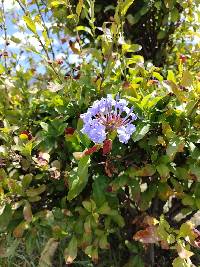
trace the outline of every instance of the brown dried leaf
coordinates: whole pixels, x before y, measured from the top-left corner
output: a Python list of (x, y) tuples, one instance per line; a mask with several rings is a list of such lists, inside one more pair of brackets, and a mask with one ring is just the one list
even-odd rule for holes
[(133, 237), (133, 238), (135, 241), (139, 241), (144, 244), (153, 244), (158, 243), (159, 240), (160, 242), (160, 237), (158, 236), (157, 227), (153, 226), (150, 226), (146, 228), (146, 229), (138, 231)]

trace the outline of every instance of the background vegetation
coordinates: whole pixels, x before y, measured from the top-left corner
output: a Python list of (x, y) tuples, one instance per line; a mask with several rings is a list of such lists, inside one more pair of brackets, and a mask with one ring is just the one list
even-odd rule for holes
[[(70, 265), (90, 267), (94, 266), (103, 267), (165, 266), (184, 267), (200, 266), (199, 242), (200, 238), (198, 212), (200, 205), (200, 138), (199, 13), (199, 1), (181, 0), (148, 1), (130, 0), (107, 1), (91, 0), (68, 1), (40, 0), (14, 0), (13, 5), (14, 9), (8, 9), (8, 1), (1, 0), (1, 40), (0, 88), (1, 92), (0, 107), (0, 265), (4, 267), (24, 266), (55, 267)], [(90, 150), (95, 145), (81, 131), (83, 123), (80, 117), (94, 101), (109, 94), (114, 96), (118, 93), (132, 105), (138, 116), (136, 123), (136, 130), (128, 144), (122, 144), (115, 138), (110, 152), (104, 156), (100, 147), (98, 151)]]

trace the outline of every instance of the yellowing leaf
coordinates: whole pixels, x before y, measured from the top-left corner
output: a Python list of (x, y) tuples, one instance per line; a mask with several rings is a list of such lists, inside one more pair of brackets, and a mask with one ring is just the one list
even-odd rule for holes
[(102, 249), (109, 249), (110, 247), (110, 245), (107, 240), (107, 235), (105, 234), (101, 236), (99, 240), (99, 247)]
[(51, 7), (54, 7), (52, 8), (57, 7), (60, 5), (66, 4), (65, 3), (65, 1), (61, 0), (58, 1), (58, 0), (54, 1), (51, 2)]
[(142, 46), (137, 44), (122, 44), (122, 51), (123, 53), (130, 52), (137, 52), (141, 50), (142, 48)]
[(156, 72), (153, 72), (153, 76), (160, 81), (163, 81), (163, 77), (160, 73)]
[(88, 33), (92, 36), (93, 36), (92, 32), (90, 28), (85, 26), (77, 26), (76, 29), (78, 31), (84, 31)]
[(183, 75), (181, 82), (181, 85), (185, 87), (190, 87), (191, 86), (193, 81), (193, 77), (191, 73), (189, 71), (185, 71), (184, 70)]
[(37, 33), (36, 30), (36, 26), (33, 20), (28, 16), (23, 16), (23, 20), (24, 20), (29, 30), (33, 32), (33, 33)]
[(83, 0), (79, 0), (79, 1), (76, 7), (76, 13), (78, 16), (79, 17), (81, 13), (83, 6)]
[(77, 237), (73, 236), (69, 243), (67, 248), (66, 248), (64, 252), (64, 256), (66, 264), (71, 264), (77, 256), (77, 247), (78, 243), (76, 238)]
[(25, 230), (28, 229), (29, 225), (28, 223), (23, 221), (24, 222), (22, 222), (15, 228), (13, 232), (13, 236), (17, 238), (21, 238), (23, 235)]
[(176, 85), (176, 80), (174, 72), (172, 70), (168, 70), (167, 80), (169, 80), (175, 83)]
[(41, 256), (39, 262), (38, 267), (50, 267), (54, 266), (52, 264), (52, 259), (55, 253), (59, 243), (55, 238), (50, 238), (46, 244), (41, 254)]
[(0, 66), (0, 74), (4, 73), (5, 71), (5, 69), (3, 65), (1, 63)]
[(82, 53), (81, 52), (80, 46), (78, 42), (76, 41), (74, 42), (70, 40), (69, 43), (70, 47), (73, 52), (73, 53), (78, 54)]
[(178, 254), (181, 259), (187, 259), (191, 257), (194, 253), (186, 249), (182, 244), (178, 244), (176, 247)]
[(32, 216), (33, 218), (32, 213), (31, 206), (27, 200), (23, 210), (24, 219), (28, 222), (31, 222), (32, 220)]

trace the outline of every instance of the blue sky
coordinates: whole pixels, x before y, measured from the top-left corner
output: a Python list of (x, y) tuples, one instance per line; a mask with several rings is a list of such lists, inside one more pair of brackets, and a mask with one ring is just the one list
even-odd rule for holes
[[(8, 39), (10, 44), (7, 46), (7, 50), (9, 57), (13, 53), (18, 55), (19, 62), (17, 66), (17, 69), (21, 68), (21, 66), (26, 69), (29, 65), (27, 54), (27, 52), (23, 52), (20, 56), (20, 51), (24, 51), (27, 46), (32, 45), (39, 53), (42, 49), (40, 43), (31, 31), (27, 30), (25, 23), (22, 18), (23, 14), (22, 10), (18, 4), (15, 0), (4, 0), (4, 6), (6, 13), (6, 19), (7, 31)], [(71, 49), (69, 47), (67, 42), (62, 44), (55, 34), (53, 35), (51, 34), (56, 59), (60, 59), (64, 58), (64, 62), (65, 61), (70, 64), (79, 63), (80, 59), (78, 55), (72, 53)], [(42, 64), (40, 64), (41, 56), (33, 52), (28, 53), (36, 62), (37, 68), (37, 72), (43, 73), (45, 70)], [(5, 45), (5, 41), (4, 34), (3, 30), (1, 30), (0, 41), (0, 51), (4, 51)], [(43, 38), (41, 35), (42, 31), (42, 27), (38, 24), (36, 24), (38, 34), (41, 36), (41, 41)], [(22, 43), (18, 44), (11, 40), (12, 36), (13, 37), (20, 39)], [(52, 25), (50, 21), (46, 21), (46, 27), (50, 28)], [(13, 23), (13, 19), (18, 17), (18, 24)], [(29, 9), (30, 12), (35, 8), (32, 4)], [(20, 28), (24, 28), (24, 31), (20, 30)]]

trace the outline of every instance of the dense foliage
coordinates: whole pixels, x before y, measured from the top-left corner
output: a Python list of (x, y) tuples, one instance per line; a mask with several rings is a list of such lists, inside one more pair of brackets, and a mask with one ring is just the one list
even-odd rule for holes
[[(171, 54), (165, 55), (166, 63), (162, 68), (152, 64), (156, 61), (156, 55), (152, 52), (151, 57), (143, 57), (146, 44), (149, 51), (148, 43), (133, 43), (136, 37), (127, 38), (125, 26), (128, 14), (132, 22), (139, 1), (127, 0), (119, 0), (116, 6), (111, 8), (113, 18), (107, 24), (107, 15), (96, 22), (95, 2), (91, 0), (74, 2), (62, 1), (16, 1), (20, 6), (19, 16), (22, 16), (25, 26), (18, 26), (22, 32), (28, 30), (40, 44), (40, 50), (35, 49), (34, 43), (19, 47), (19, 54), (9, 51), (9, 45), (13, 42), (17, 45), (23, 41), (18, 38), (7, 34), (5, 4), (2, 0), (1, 21), (5, 39), (5, 47), (1, 54), (0, 75), (0, 217), (0, 265), (4, 267), (21, 266), (57, 267), (72, 263), (72, 266), (126, 267), (159, 266), (189, 267), (200, 266), (199, 242), (200, 237), (198, 216), (194, 216), (200, 208), (200, 109), (199, 45), (194, 43), (198, 21), (190, 20), (191, 13), (197, 8), (195, 13), (198, 18), (198, 8), (191, 1), (152, 1), (152, 5), (159, 11), (161, 7), (174, 24), (171, 47), (169, 41), (158, 41)], [(132, 128), (119, 131), (118, 126), (128, 127), (124, 121), (118, 120), (116, 125), (116, 117), (112, 117), (109, 127), (115, 125), (102, 140), (97, 133), (106, 132), (98, 125), (99, 132), (91, 133), (91, 129), (83, 130), (85, 126), (91, 127), (91, 116), (87, 121), (82, 114), (90, 111), (94, 102), (107, 97), (127, 102), (127, 116), (136, 114)], [(20, 57), (25, 52), (27, 57), (29, 66), (19, 65)], [(179, 22), (179, 27), (175, 23), (179, 17), (178, 8), (185, 11), (185, 16)], [(77, 62), (71, 65), (67, 59), (70, 53), (76, 55)], [(61, 40), (60, 48), (56, 51), (53, 45), (53, 37)], [(67, 8), (66, 24), (57, 20)], [(136, 22), (133, 35), (137, 35), (142, 38), (141, 30)], [(95, 113), (95, 119), (105, 119), (103, 111)], [(158, 22), (157, 13), (151, 12), (151, 16)], [(62, 50), (65, 56), (61, 58), (55, 57)], [(168, 36), (168, 30), (163, 26), (162, 32)], [(180, 37), (187, 38), (187, 42), (180, 42)], [(19, 18), (15, 16), (12, 21), (17, 24)], [(51, 27), (46, 27), (50, 15)], [(71, 36), (66, 36), (70, 26)], [(39, 66), (43, 66), (42, 73), (38, 71)], [(144, 17), (146, 27), (149, 21)], [(166, 22), (165, 27), (172, 26)], [(34, 55), (40, 58), (37, 62)], [(42, 29), (39, 33), (38, 26)], [(134, 110), (128, 110), (133, 106)]]
[[(169, 0), (160, 1), (156, 0), (136, 0), (134, 1), (127, 1), (128, 9), (124, 12), (120, 13), (121, 19), (121, 26), (123, 28), (124, 34), (126, 39), (134, 43), (140, 44), (142, 48), (139, 54), (143, 56), (145, 60), (150, 60), (155, 64), (161, 66), (165, 63), (168, 53), (171, 53), (173, 48), (177, 43), (177, 41), (182, 41), (185, 45), (185, 35), (180, 34), (173, 39), (173, 35), (177, 30), (178, 27), (184, 27), (184, 32), (189, 31), (192, 23), (197, 31), (199, 26), (196, 21), (193, 10), (196, 11), (198, 1), (191, 1)], [(80, 18), (81, 24), (87, 26), (91, 25), (95, 20), (95, 34), (100, 35), (99, 28), (106, 24), (108, 25), (116, 21), (115, 10), (117, 5), (117, 1), (111, 0), (98, 0), (94, 1), (85, 1), (85, 7)], [(77, 1), (72, 0), (71, 3), (71, 9), (66, 5), (65, 1), (57, 1), (55, 4), (57, 8), (52, 10), (58, 24), (59, 25), (64, 25), (65, 31), (72, 35), (74, 34), (73, 30), (76, 25), (76, 21), (66, 19), (73, 11), (75, 13)], [(93, 10), (95, 19), (88, 20), (88, 11), (93, 4)], [(187, 16), (187, 20), (183, 19)]]

